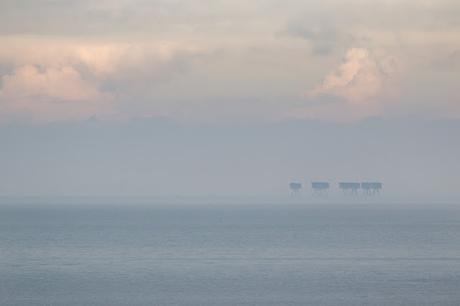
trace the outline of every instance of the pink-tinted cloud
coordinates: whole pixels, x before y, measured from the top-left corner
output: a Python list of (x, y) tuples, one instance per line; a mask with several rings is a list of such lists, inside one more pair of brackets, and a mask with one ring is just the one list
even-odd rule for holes
[(326, 76), (321, 84), (316, 87), (310, 92), (310, 96), (314, 97), (325, 94), (338, 96), (345, 99), (351, 103), (358, 104), (365, 104), (380, 94), (383, 88), (385, 80), (389, 73), (383, 69), (386, 68), (380, 64), (376, 59), (372, 58), (368, 50), (366, 49), (353, 48), (348, 51), (342, 63), (337, 69)]
[(169, 78), (182, 69), (184, 64), (202, 51), (189, 44), (159, 42), (130, 44), (126, 43), (94, 43), (71, 41), (42, 41), (38, 39), (16, 39), (8, 38), (6, 42), (6, 47), (0, 50), (0, 67), (8, 67), (2, 76), (0, 69), (0, 121), (8, 121), (20, 118), (37, 121), (52, 121), (83, 120), (91, 117), (124, 116), (116, 109), (122, 99), (129, 101), (136, 95), (148, 95), (156, 81)]
[[(386, 94), (396, 72), (396, 64), (395, 60), (387, 56), (383, 57), (378, 57), (372, 54), (368, 49), (358, 48), (353, 48), (348, 50), (341, 64), (333, 71), (326, 76), (321, 83), (312, 89), (307, 95), (310, 101), (320, 101), (311, 106), (301, 112), (307, 115), (314, 117), (349, 120), (350, 119), (357, 119), (370, 116), (379, 115), (382, 110), (382, 97)], [(321, 103), (324, 97), (332, 97), (335, 103)]]
[(112, 110), (112, 105), (113, 98), (111, 94), (103, 92), (92, 82), (85, 80), (79, 72), (71, 66), (57, 67), (49, 67), (41, 69), (32, 65), (19, 67), (9, 74), (2, 77), (2, 81), (3, 85), (0, 92), (0, 113), (6, 116), (26, 117), (40, 121), (52, 121), (85, 119), (97, 115), (109, 114)]

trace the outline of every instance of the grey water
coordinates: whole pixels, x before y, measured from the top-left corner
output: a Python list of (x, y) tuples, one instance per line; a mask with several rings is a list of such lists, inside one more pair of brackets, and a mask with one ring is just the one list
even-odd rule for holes
[(200, 205), (129, 205), (0, 205), (0, 305), (460, 305), (460, 205), (387, 204), (383, 203), (361, 204), (302, 204)]

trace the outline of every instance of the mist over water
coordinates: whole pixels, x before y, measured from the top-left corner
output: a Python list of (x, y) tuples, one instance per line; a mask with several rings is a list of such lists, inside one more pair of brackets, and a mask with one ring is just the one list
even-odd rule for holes
[(6, 175), (0, 176), (0, 193), (4, 196), (114, 196), (142, 197), (163, 196), (237, 196), (280, 197), (289, 194), (288, 182), (298, 181), (304, 184), (304, 196), (311, 197), (310, 181), (327, 181), (331, 183), (330, 197), (342, 198), (336, 184), (342, 181), (379, 181), (383, 183), (382, 196), (404, 199), (446, 199), (455, 200), (459, 198), (458, 183), (460, 179), (460, 139), (452, 136), (460, 133), (460, 121), (447, 121), (370, 119), (356, 123), (330, 123), (310, 121), (289, 121), (276, 123), (232, 124), (204, 124), (182, 123), (159, 119), (138, 120), (123, 122), (90, 121), (75, 123), (50, 124), (37, 126), (20, 124), (3, 126), (0, 130), (1, 154), (0, 165)]
[[(307, 121), (258, 124), (193, 124), (151, 119), (114, 123), (95, 121), (34, 126), (8, 125), (0, 129), (0, 141), (4, 144), (0, 165), (6, 175), (0, 175), (0, 296), (1, 305), (361, 305), (455, 305), (460, 299), (460, 208), (458, 195), (460, 142), (451, 134), (460, 130), (459, 121), (406, 121), (375, 119), (352, 124), (336, 124)], [(345, 194), (337, 187), (340, 181), (381, 181), (384, 190), (373, 196)], [(331, 189), (316, 196), (311, 189), (311, 181), (328, 181)], [(290, 195), (289, 182), (299, 181), (304, 186), (298, 195)]]
[(460, 0), (377, 0), (255, 0), (0, 0), (0, 306), (70, 305), (118, 306), (127, 305), (257, 306), (322, 305), (460, 306)]

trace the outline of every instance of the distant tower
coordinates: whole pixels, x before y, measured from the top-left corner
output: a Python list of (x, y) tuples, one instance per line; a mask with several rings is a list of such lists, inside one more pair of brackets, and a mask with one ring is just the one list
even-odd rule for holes
[(331, 185), (327, 182), (312, 182), (311, 185), (315, 195), (320, 195), (324, 194), (329, 190), (330, 186)]
[(340, 183), (339, 184), (339, 188), (346, 194), (357, 195), (358, 193), (359, 188), (360, 190), (361, 185), (360, 183), (352, 182), (342, 182)]
[(299, 195), (302, 188), (302, 184), (297, 182), (291, 182), (289, 185), (290, 190), (292, 195), (297, 196)]
[(379, 182), (363, 182), (361, 183), (361, 187), (363, 190), (364, 194), (369, 195), (374, 195), (380, 193), (380, 190), (382, 190), (383, 184)]

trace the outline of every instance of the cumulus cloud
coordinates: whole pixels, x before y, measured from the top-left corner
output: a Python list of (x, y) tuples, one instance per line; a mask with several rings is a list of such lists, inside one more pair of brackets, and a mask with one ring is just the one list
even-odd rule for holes
[(385, 79), (388, 75), (387, 67), (381, 65), (372, 57), (367, 49), (351, 48), (347, 53), (341, 65), (334, 71), (325, 77), (322, 83), (311, 91), (310, 95), (314, 97), (319, 95), (326, 94), (335, 95), (343, 98), (352, 103), (360, 104), (367, 103), (370, 99), (374, 98), (381, 92)]
[[(355, 118), (392, 113), (396, 115), (422, 113), (432, 117), (433, 109), (439, 109), (444, 114), (460, 113), (455, 93), (458, 87), (458, 52), (441, 61), (450, 52), (460, 49), (458, 13), (460, 2), (455, 0), (421, 1), (414, 0), (338, 1), (263, 0), (259, 1), (227, 0), (218, 1), (160, 0), (42, 1), (20, 0), (2, 0), (0, 4), (0, 87), (2, 94), (0, 104), (0, 117), (27, 111), (48, 118), (44, 109), (62, 109), (64, 119), (71, 115), (68, 105), (85, 107), (101, 105), (89, 111), (74, 111), (81, 114), (99, 116), (109, 110), (122, 113), (123, 117), (144, 116), (196, 117), (214, 120), (225, 109), (233, 109), (236, 117), (251, 113), (258, 114), (257, 120), (270, 118), (281, 119), (279, 114), (294, 113), (303, 117), (328, 118)], [(71, 100), (48, 89), (40, 93), (24, 80), (24, 67), (36, 68), (34, 79), (60, 79), (96, 99)], [(395, 87), (394, 61), (388, 56), (379, 54), (375, 50), (384, 50), (404, 64), (404, 80)], [(386, 96), (394, 87), (410, 92), (412, 99), (394, 98), (389, 111)], [(35, 94), (13, 95), (11, 87), (15, 78)], [(333, 70), (331, 64), (347, 49), (346, 59)], [(307, 101), (298, 96), (310, 87)], [(36, 100), (48, 102), (38, 109)], [(88, 103), (94, 100), (112, 101), (110, 103)], [(263, 101), (263, 103), (239, 103), (235, 101)], [(314, 86), (323, 77), (323, 83)]]
[(154, 83), (169, 78), (197, 54), (202, 51), (192, 45), (166, 42), (127, 44), (129, 43), (90, 43), (70, 41), (43, 41), (35, 39), (6, 39), (7, 44), (0, 52), (0, 67), (8, 67), (0, 70), (0, 119), (15, 118), (26, 118), (38, 121), (53, 121), (85, 119), (93, 117), (117, 116), (117, 106), (119, 95), (132, 96), (141, 92), (145, 95), (154, 88)]
[(341, 114), (345, 116), (356, 118), (378, 115), (381, 110), (382, 95), (384, 94), (396, 73), (396, 61), (390, 57), (378, 57), (372, 54), (368, 49), (360, 48), (351, 48), (347, 52), (341, 64), (333, 71), (326, 76), (321, 83), (308, 92), (307, 96), (311, 100), (320, 102), (313, 106), (312, 112), (327, 115), (329, 112), (334, 117)]
[(100, 90), (96, 85), (82, 78), (81, 74), (77, 70), (70, 66), (56, 68), (50, 67), (40, 69), (39, 67), (28, 65), (19, 67), (9, 74), (2, 77), (2, 87), (0, 91), (0, 114), (9, 116), (26, 117), (40, 121), (70, 120), (83, 119), (98, 115), (109, 114), (112, 110), (111, 104), (113, 100), (113, 96)]
[(16, 69), (12, 75), (7, 75), (3, 77), (3, 87), (2, 94), (8, 97), (26, 98), (31, 97), (40, 97), (45, 96), (53, 99), (65, 101), (84, 101), (102, 98), (102, 94), (91, 84), (82, 79), (80, 74), (73, 67), (51, 68), (46, 68), (41, 71), (36, 66), (26, 66)]

